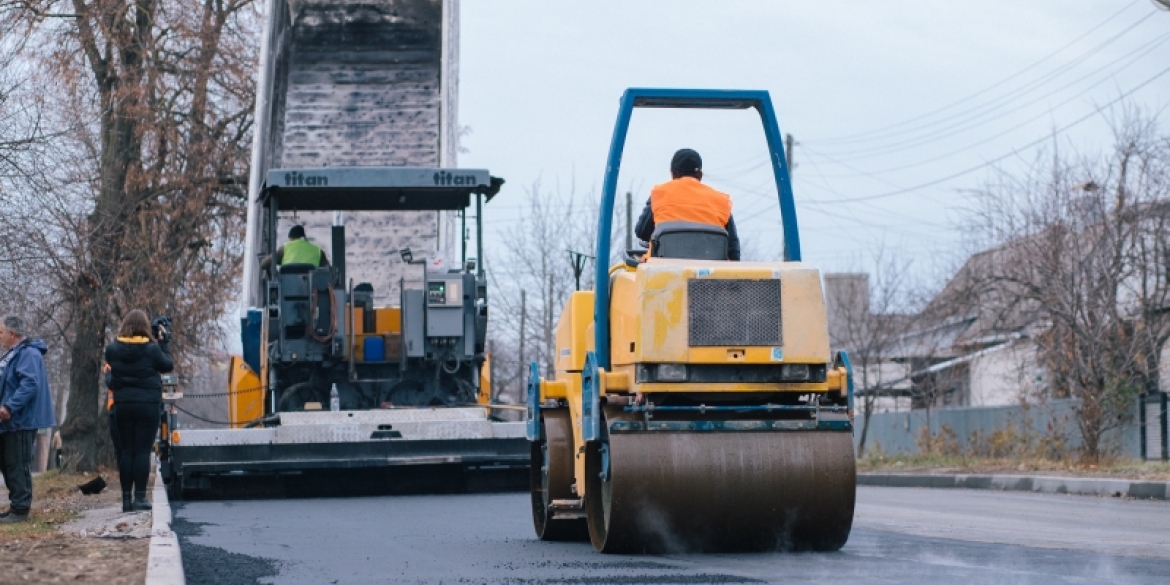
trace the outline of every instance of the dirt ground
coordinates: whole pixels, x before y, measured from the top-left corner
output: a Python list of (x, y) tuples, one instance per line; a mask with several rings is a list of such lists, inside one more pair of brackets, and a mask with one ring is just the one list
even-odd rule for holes
[(1006, 459), (932, 455), (880, 455), (858, 459), (858, 472), (954, 474), (991, 474), (1034, 475), (1072, 477), (1088, 477), (1156, 481), (1170, 481), (1170, 464), (1162, 462), (1145, 462), (1125, 460), (1104, 460), (1094, 464), (1071, 461), (1056, 461), (1040, 459)]
[[(119, 518), (121, 501), (116, 472), (104, 471), (100, 473), (109, 484), (100, 495), (83, 496), (76, 487), (98, 475), (64, 475), (51, 471), (34, 477), (34, 499), (31, 522), (0, 526), (0, 583), (74, 583), (143, 584), (145, 580), (149, 542), (149, 530), (145, 531), (145, 538), (134, 538), (129, 534), (142, 535), (143, 531), (131, 529), (149, 521), (149, 513), (127, 514)], [(84, 514), (90, 510), (113, 526), (109, 529), (73, 530), (78, 527), (93, 526), (93, 521), (85, 522)], [(0, 486), (0, 507), (6, 507), (7, 491)]]

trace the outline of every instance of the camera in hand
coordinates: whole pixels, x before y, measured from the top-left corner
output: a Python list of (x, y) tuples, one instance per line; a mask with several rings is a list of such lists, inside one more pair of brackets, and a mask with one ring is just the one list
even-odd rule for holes
[(169, 341), (171, 337), (172, 323), (170, 316), (159, 316), (154, 319), (152, 323), (152, 333), (155, 338), (160, 341)]

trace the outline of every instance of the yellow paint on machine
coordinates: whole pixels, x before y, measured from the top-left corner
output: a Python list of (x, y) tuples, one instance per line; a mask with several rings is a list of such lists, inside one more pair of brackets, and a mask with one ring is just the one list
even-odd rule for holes
[(479, 391), (477, 395), (477, 403), (483, 405), (490, 405), (492, 395), (491, 384), (491, 353), (484, 353), (484, 362), (480, 369), (479, 382)]
[(594, 293), (590, 291), (577, 291), (571, 295), (565, 308), (561, 314), (555, 331), (556, 351), (556, 371), (579, 372), (583, 369), (586, 353), (593, 345), (591, 341), (594, 305)]
[(264, 412), (264, 403), (266, 391), (260, 382), (260, 378), (243, 359), (242, 356), (233, 355), (230, 360), (229, 377), (228, 412), (232, 428), (242, 428), (247, 423), (262, 417)]
[[(614, 367), (637, 363), (681, 363), (714, 364), (734, 362), (752, 364), (775, 363), (826, 363), (830, 355), (826, 316), (818, 271), (800, 263), (705, 262), (699, 268), (694, 261), (654, 258), (641, 265), (637, 271), (620, 271), (612, 276), (611, 311), (611, 360)], [(781, 294), (777, 301), (782, 314), (782, 331), (783, 345), (779, 348), (782, 359), (777, 359), (774, 347), (689, 347), (687, 283), (694, 279), (781, 280)], [(800, 308), (785, 312), (785, 307)]]
[(378, 307), (374, 309), (375, 317), (375, 332), (381, 334), (397, 334), (401, 333), (401, 312), (399, 307)]

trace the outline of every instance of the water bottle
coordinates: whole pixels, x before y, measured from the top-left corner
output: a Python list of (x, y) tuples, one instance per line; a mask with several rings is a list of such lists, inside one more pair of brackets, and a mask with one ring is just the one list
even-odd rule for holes
[(338, 412), (340, 408), (338, 407), (340, 406), (339, 395), (336, 383), (335, 382), (332, 386), (330, 393), (330, 410), (334, 412)]

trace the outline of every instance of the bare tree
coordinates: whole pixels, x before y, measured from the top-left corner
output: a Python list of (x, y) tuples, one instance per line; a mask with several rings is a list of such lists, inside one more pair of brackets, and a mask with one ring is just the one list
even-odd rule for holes
[[(581, 194), (571, 182), (567, 192), (548, 190), (538, 181), (525, 190), (522, 208), (512, 227), (500, 238), (487, 264), (492, 292), (493, 318), (489, 333), (492, 343), (493, 385), (522, 395), (527, 367), (520, 363), (520, 337), (524, 338), (524, 361), (541, 363), (545, 376), (552, 376), (555, 369), (555, 329), (565, 304), (576, 286), (573, 264), (575, 254), (585, 255), (580, 281), (581, 291), (594, 289), (599, 201), (594, 194)], [(620, 204), (615, 207), (614, 228), (611, 237), (611, 257), (604, 262), (610, 267), (622, 257), (627, 221), (625, 205)], [(521, 312), (521, 291), (525, 292), (525, 311)], [(635, 202), (634, 217), (641, 210)]]
[(854, 368), (855, 382), (859, 395), (862, 424), (858, 445), (858, 455), (863, 456), (866, 448), (868, 425), (879, 396), (887, 392), (890, 385), (905, 379), (902, 365), (893, 363), (900, 341), (912, 325), (912, 289), (908, 278), (910, 262), (889, 257), (883, 246), (874, 252), (873, 263), (875, 269), (872, 273), (828, 274), (824, 276), (831, 342), (833, 347), (847, 350)]
[(1102, 455), (1106, 433), (1128, 421), (1136, 394), (1156, 384), (1157, 362), (1170, 331), (1170, 285), (1166, 268), (1170, 259), (1170, 148), (1153, 120), (1130, 109), (1114, 120), (1115, 135), (1112, 150), (1102, 157), (1073, 159), (1055, 151), (1048, 160), (1041, 159), (1019, 177), (1002, 173), (1000, 182), (988, 186), (979, 194), (976, 226), (996, 247), (991, 253), (994, 257), (972, 280), (972, 290), (1004, 321), (1022, 314), (1034, 314), (1041, 358), (1050, 375), (1054, 396), (1077, 398), (1076, 416), (1086, 460), (1096, 460)]
[[(576, 286), (570, 252), (592, 254), (594, 243), (591, 235), (596, 229), (596, 207), (571, 186), (568, 193), (550, 192), (537, 182), (525, 190), (523, 206), (513, 229), (508, 230), (499, 240), (500, 245), (487, 264), (492, 288), (493, 317), (490, 334), (493, 342), (493, 383), (502, 388), (513, 388), (521, 394), (527, 369), (520, 362), (520, 338), (524, 338), (524, 362), (536, 361), (542, 365), (546, 376), (555, 370), (555, 328), (562, 309)], [(582, 289), (591, 289), (593, 280), (592, 265), (588, 264), (582, 275)], [(521, 290), (527, 300), (521, 313)]]
[(0, 28), (23, 35), (19, 58), (35, 70), (36, 83), (55, 88), (47, 107), (56, 138), (50, 165), (24, 158), (26, 180), (22, 189), (3, 193), (0, 232), (8, 257), (37, 259), (28, 268), (43, 281), (55, 308), (53, 319), (69, 352), (69, 397), (62, 431), (69, 468), (87, 471), (97, 466), (106, 440), (100, 408), (98, 373), (109, 326), (133, 307), (174, 316), (178, 337), (175, 345), (180, 363), (190, 365), (220, 333), (218, 324), (238, 274), (244, 192), (253, 99), (254, 0), (204, 0), (194, 3), (171, 0), (28, 0), (6, 9)]

